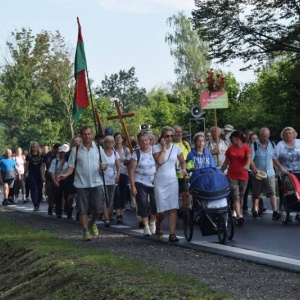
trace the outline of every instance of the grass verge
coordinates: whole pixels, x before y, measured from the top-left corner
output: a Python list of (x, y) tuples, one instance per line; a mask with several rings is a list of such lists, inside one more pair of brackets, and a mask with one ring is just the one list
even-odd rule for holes
[(35, 299), (49, 299), (53, 300), (74, 299), (86, 300), (95, 299), (138, 299), (142, 300), (159, 299), (232, 299), (229, 295), (213, 293), (208, 285), (200, 283), (192, 278), (172, 274), (149, 266), (141, 260), (132, 260), (121, 258), (108, 252), (76, 246), (70, 242), (58, 239), (55, 235), (19, 226), (0, 220), (0, 299), (18, 300)]

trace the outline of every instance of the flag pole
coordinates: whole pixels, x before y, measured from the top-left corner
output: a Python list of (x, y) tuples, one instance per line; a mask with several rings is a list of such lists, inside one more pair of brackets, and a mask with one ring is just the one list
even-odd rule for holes
[[(87, 66), (86, 57), (85, 60), (85, 68), (88, 85), (88, 88), (90, 96), (92, 107), (93, 118), (96, 131), (96, 135), (98, 132), (98, 131), (96, 123), (96, 116), (94, 110), (94, 103), (92, 95), (90, 83)], [(106, 204), (108, 199), (107, 194), (105, 184), (104, 170), (101, 169), (101, 174), (103, 182), (104, 188), (105, 202)], [(102, 158), (101, 154), (100, 147), (99, 139), (97, 139), (97, 146), (99, 154), (100, 163), (102, 163)], [(77, 18), (77, 22), (79, 27), (80, 37), (82, 41), (81, 31), (81, 27), (78, 16)]]
[(91, 101), (92, 109), (94, 124), (96, 132), (96, 134), (98, 134), (98, 130), (96, 121), (96, 117), (95, 112), (94, 103), (91, 90), (90, 82), (87, 68), (86, 70), (86, 73), (88, 85), (88, 88), (90, 96)]
[[(97, 146), (99, 153), (100, 163), (102, 163), (102, 158), (100, 149), (100, 145), (98, 133), (99, 133), (98, 130), (96, 120), (96, 115), (95, 111), (93, 98), (92, 95), (90, 83), (88, 74), (88, 70), (86, 69), (87, 78), (88, 84), (88, 88), (89, 90), (92, 107), (92, 111), (93, 115), (94, 123), (96, 131), (97, 141)], [(105, 181), (104, 171), (105, 170), (101, 169), (101, 174), (103, 182), (104, 191), (105, 201), (105, 206), (106, 206), (108, 202), (108, 198), (106, 186)]]

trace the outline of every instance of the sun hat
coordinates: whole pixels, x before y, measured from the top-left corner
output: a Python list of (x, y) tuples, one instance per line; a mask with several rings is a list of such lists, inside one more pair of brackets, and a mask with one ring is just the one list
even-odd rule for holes
[(224, 131), (233, 131), (234, 129), (235, 128), (231, 125), (228, 124), (224, 126)]
[(265, 179), (266, 177), (267, 179), (267, 174), (263, 171), (258, 170), (257, 174), (255, 174), (256, 179), (261, 180)]

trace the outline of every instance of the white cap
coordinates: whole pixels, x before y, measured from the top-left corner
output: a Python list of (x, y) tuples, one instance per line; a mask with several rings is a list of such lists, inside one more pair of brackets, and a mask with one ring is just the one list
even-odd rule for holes
[(65, 151), (66, 150), (65, 152), (67, 152), (69, 151), (70, 147), (69, 143), (65, 143), (61, 146), (65, 147)]
[(66, 147), (63, 145), (59, 147), (58, 150), (60, 152), (67, 152)]

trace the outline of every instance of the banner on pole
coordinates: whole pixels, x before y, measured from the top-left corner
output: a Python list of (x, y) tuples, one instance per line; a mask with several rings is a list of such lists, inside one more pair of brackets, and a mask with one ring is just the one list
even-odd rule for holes
[(200, 98), (201, 108), (204, 109), (213, 109), (228, 108), (228, 96), (227, 92), (221, 91), (219, 92), (201, 92), (200, 94)]

